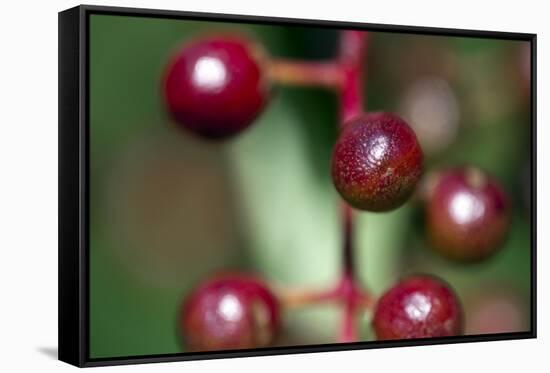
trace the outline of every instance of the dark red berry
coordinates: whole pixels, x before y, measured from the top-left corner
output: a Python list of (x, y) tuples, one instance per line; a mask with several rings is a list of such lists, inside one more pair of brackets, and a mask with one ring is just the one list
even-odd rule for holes
[(508, 199), (502, 189), (494, 179), (486, 173), (477, 168), (467, 167), (443, 172), (437, 175), (429, 192), (426, 210), (426, 225), (432, 246), (443, 255), (452, 259), (464, 261), (475, 261), (483, 259), (496, 252), (503, 242), (510, 224), (510, 208)]
[(414, 276), (403, 280), (386, 292), (378, 302), (376, 308), (373, 321), (374, 329), (378, 340), (440, 337), (458, 335), (462, 333), (462, 312), (460, 304), (454, 292), (442, 281), (430, 276)]
[(267, 101), (269, 93), (269, 86), (262, 68), (262, 52), (259, 47), (240, 36), (224, 36), (222, 37), (212, 37), (195, 41), (185, 47), (177, 54), (168, 67), (165, 80), (164, 91), (166, 102), (173, 117), (181, 126), (207, 138), (225, 138), (240, 132), (248, 127), (259, 114)]
[(181, 315), (180, 326), (184, 342), (187, 348), (192, 351), (204, 351), (228, 349), (242, 349), (262, 347), (269, 345), (273, 340), (279, 328), (279, 306), (275, 297), (265, 284), (256, 277), (248, 275), (223, 275), (210, 280), (199, 286), (184, 302)]
[(334, 148), (332, 159), (332, 177), (336, 188), (342, 197), (352, 206), (359, 209), (371, 211), (386, 211), (394, 209), (402, 205), (409, 197), (413, 191), (421, 175), (423, 155), (415, 134), (406, 122), (394, 115), (386, 113), (369, 113), (360, 116), (346, 123)]

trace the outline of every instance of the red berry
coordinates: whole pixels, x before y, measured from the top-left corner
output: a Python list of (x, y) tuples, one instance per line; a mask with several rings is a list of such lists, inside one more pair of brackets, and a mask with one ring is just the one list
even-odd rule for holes
[(225, 36), (223, 37), (212, 37), (195, 41), (187, 46), (177, 54), (168, 67), (165, 80), (164, 90), (166, 102), (173, 117), (181, 126), (207, 138), (225, 138), (240, 132), (248, 127), (259, 114), (267, 101), (269, 93), (268, 83), (262, 70), (262, 51), (249, 41), (239, 36)]
[(510, 208), (508, 199), (502, 189), (492, 177), (477, 168), (468, 167), (446, 171), (436, 177), (434, 183), (428, 195), (428, 203), (426, 209), (426, 225), (432, 246), (439, 252), (448, 258), (464, 261), (475, 261), (483, 259), (496, 252), (504, 240), (510, 224)]
[(223, 275), (207, 281), (198, 287), (185, 301), (182, 308), (180, 323), (181, 332), (186, 346), (192, 351), (205, 351), (227, 349), (242, 349), (262, 347), (269, 345), (273, 340), (279, 328), (279, 306), (277, 300), (265, 284), (257, 278), (249, 275)]
[(406, 122), (394, 115), (386, 113), (371, 113), (362, 115), (346, 123), (334, 148), (332, 159), (332, 177), (336, 188), (342, 197), (352, 206), (359, 209), (371, 211), (386, 211), (394, 209), (402, 205), (409, 197), (413, 191), (421, 175), (423, 155), (415, 134)]
[(458, 335), (462, 333), (462, 313), (460, 304), (454, 292), (442, 281), (430, 276), (415, 276), (403, 280), (384, 294), (377, 304), (373, 321), (373, 325), (378, 339), (404, 339), (438, 337)]

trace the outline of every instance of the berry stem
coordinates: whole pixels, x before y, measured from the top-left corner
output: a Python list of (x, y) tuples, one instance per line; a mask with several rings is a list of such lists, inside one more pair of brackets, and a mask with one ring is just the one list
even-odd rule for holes
[(325, 290), (300, 289), (294, 288), (281, 288), (278, 292), (278, 297), (283, 304), (288, 308), (297, 308), (311, 304), (330, 302), (334, 302), (338, 299), (338, 295), (336, 294), (335, 289)]
[[(340, 110), (340, 128), (344, 127), (345, 123), (362, 113), (364, 96), (363, 72), (365, 64), (368, 39), (368, 32), (347, 30), (342, 32), (338, 59), (343, 73), (343, 82), (339, 88)], [(346, 294), (344, 298), (344, 306), (338, 342), (352, 342), (357, 340), (358, 334), (356, 330), (356, 318), (358, 307), (357, 294), (361, 294), (360, 287), (356, 282), (354, 260), (353, 233), (353, 210), (347, 203), (342, 202), (343, 251), (343, 267), (341, 284)]]
[[(368, 39), (368, 33), (364, 32), (347, 30), (342, 32), (341, 36), (338, 60), (343, 74), (343, 84), (339, 87), (340, 110), (340, 128), (343, 128), (346, 122), (361, 113), (363, 109), (363, 93), (364, 88), (362, 72), (365, 64), (365, 57)], [(343, 243), (343, 276), (348, 276), (354, 280), (353, 227), (353, 209), (346, 203), (342, 201), (342, 223), (344, 236)]]
[(375, 301), (370, 293), (361, 288), (351, 276), (342, 276), (333, 288), (325, 289), (293, 288), (281, 287), (276, 290), (279, 300), (288, 308), (297, 308), (313, 304), (329, 302), (336, 303), (346, 303), (347, 299), (352, 299), (359, 306), (363, 306), (368, 309), (373, 306)]
[[(363, 78), (364, 80), (363, 71), (368, 38), (368, 33), (361, 31), (343, 31), (341, 35), (338, 59), (344, 78), (343, 84), (339, 87), (340, 107), (340, 129), (342, 129), (348, 120), (362, 113), (364, 104), (363, 99), (364, 89)], [(342, 201), (342, 228), (344, 233), (343, 256), (343, 276), (354, 277), (353, 240), (353, 209), (346, 203)]]
[(342, 253), (343, 268), (342, 277), (348, 277), (354, 279), (354, 274), (355, 270), (354, 266), (353, 243), (353, 212), (351, 207), (346, 203), (342, 203), (342, 211), (343, 243), (343, 255)]
[(361, 71), (364, 64), (364, 54), (367, 45), (368, 33), (357, 31), (344, 31), (342, 34), (338, 58), (334, 60), (321, 62), (305, 62), (301, 60), (275, 59), (269, 60), (267, 64), (268, 75), (271, 81), (284, 85), (303, 86), (319, 86), (334, 89), (340, 92), (343, 105), (343, 118), (342, 123), (361, 112), (362, 95), (361, 88)]
[[(271, 79), (281, 84), (325, 86), (334, 89), (338, 95), (340, 111), (340, 129), (344, 126), (347, 121), (363, 113), (364, 97), (364, 72), (368, 37), (368, 32), (347, 30), (341, 33), (339, 52), (337, 58), (333, 61), (316, 63), (282, 60), (271, 60), (268, 66)], [(279, 298), (286, 307), (297, 307), (314, 303), (327, 302), (337, 302), (342, 305), (343, 311), (338, 339), (339, 342), (352, 342), (357, 340), (356, 318), (359, 307), (371, 308), (374, 304), (374, 299), (368, 292), (362, 289), (356, 278), (355, 273), (353, 235), (353, 210), (347, 203), (341, 202), (341, 217), (343, 234), (342, 253), (342, 271), (340, 279), (335, 286), (327, 290), (280, 289)]]
[(274, 59), (269, 62), (268, 69), (270, 79), (280, 84), (307, 86), (321, 86), (331, 88), (336, 88), (341, 86), (344, 80), (343, 72), (339, 64), (332, 62), (308, 62), (278, 59)]
[(366, 53), (368, 45), (368, 33), (359, 31), (343, 31), (341, 38), (339, 56), (339, 61), (343, 75), (343, 82), (339, 89), (340, 103), (340, 127), (343, 127), (346, 122), (356, 116), (362, 113), (364, 102), (364, 92), (365, 88), (363, 72), (365, 68), (366, 57)]
[(355, 321), (356, 317), (356, 306), (351, 302), (347, 302), (344, 306), (344, 310), (341, 324), (340, 329), (340, 333), (338, 337), (338, 342), (343, 343), (349, 342), (353, 342), (357, 341), (358, 337), (356, 329)]

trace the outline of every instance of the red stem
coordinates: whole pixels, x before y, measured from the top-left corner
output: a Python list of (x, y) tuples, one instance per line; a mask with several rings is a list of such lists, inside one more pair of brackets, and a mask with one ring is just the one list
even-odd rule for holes
[[(340, 116), (340, 126), (341, 130), (346, 122), (362, 113), (364, 102), (364, 84), (363, 84), (368, 38), (368, 32), (347, 30), (341, 33), (340, 47), (337, 59), (329, 62), (311, 62), (272, 60), (268, 66), (271, 79), (283, 84), (326, 86), (337, 90), (339, 98)], [(357, 334), (355, 325), (358, 308), (362, 306), (369, 307), (373, 305), (373, 300), (369, 293), (361, 289), (355, 277), (353, 237), (353, 209), (343, 201), (341, 210), (342, 218), (343, 239), (342, 252), (342, 271), (341, 278), (334, 288), (323, 291), (295, 291), (282, 294), (285, 304), (292, 306), (325, 301), (338, 301), (343, 303), (343, 312), (338, 342), (351, 342), (357, 340)]]
[(368, 33), (359, 31), (343, 31), (341, 38), (339, 61), (344, 75), (342, 85), (339, 92), (340, 96), (341, 118), (340, 125), (342, 128), (348, 120), (358, 115), (363, 111), (364, 97), (363, 71), (365, 70), (366, 53), (368, 45)]
[[(340, 50), (338, 58), (339, 62), (344, 73), (344, 79), (339, 93), (340, 99), (340, 128), (343, 128), (347, 121), (360, 114), (363, 110), (364, 99), (363, 73), (365, 65), (367, 45), (368, 41), (368, 33), (359, 31), (343, 31), (341, 38)], [(343, 264), (344, 268), (343, 275), (347, 276), (354, 277), (353, 239), (353, 212), (351, 208), (347, 203), (342, 202), (342, 221), (344, 235), (343, 254)]]
[(338, 342), (344, 343), (349, 342), (353, 342), (357, 341), (358, 337), (358, 333), (356, 331), (356, 305), (351, 302), (346, 302), (344, 306), (344, 310), (341, 323), (340, 329), (340, 333), (338, 337)]
[(269, 75), (271, 80), (276, 81), (280, 84), (286, 84), (310, 86), (325, 86), (331, 88), (337, 87), (341, 85), (343, 81), (343, 72), (340, 65), (331, 61), (327, 62), (307, 62), (279, 59), (270, 61), (268, 67)]
[[(340, 88), (340, 128), (344, 127), (346, 122), (360, 114), (363, 110), (363, 73), (368, 37), (367, 32), (353, 31), (342, 31), (339, 59), (344, 76), (343, 82)], [(348, 287), (344, 301), (344, 307), (339, 338), (339, 342), (352, 342), (357, 340), (357, 335), (355, 325), (358, 307), (357, 296), (359, 287), (355, 278), (353, 236), (353, 210), (347, 203), (342, 202), (343, 248), (343, 262), (342, 285)]]
[(342, 203), (342, 213), (343, 245), (342, 259), (343, 263), (343, 269), (342, 276), (346, 277), (354, 278), (354, 273), (355, 269), (354, 265), (353, 244), (353, 212), (351, 207), (347, 203)]

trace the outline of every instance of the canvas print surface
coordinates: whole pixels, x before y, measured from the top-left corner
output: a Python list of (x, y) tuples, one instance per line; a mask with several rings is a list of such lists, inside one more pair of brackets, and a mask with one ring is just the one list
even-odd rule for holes
[(529, 331), (531, 327), (531, 169), (530, 44), (526, 41), (392, 32), (345, 30), (323, 27), (201, 21), (150, 17), (92, 14), (89, 19), (89, 167), (90, 176), (89, 249), (89, 358), (105, 358), (327, 344), (433, 338)]

